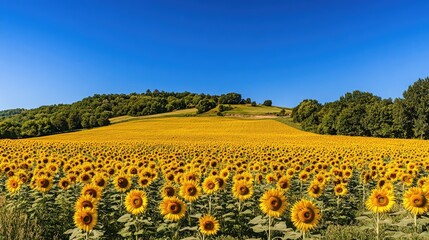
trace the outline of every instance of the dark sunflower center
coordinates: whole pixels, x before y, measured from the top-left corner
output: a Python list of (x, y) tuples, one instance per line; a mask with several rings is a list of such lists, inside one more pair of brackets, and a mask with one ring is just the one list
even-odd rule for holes
[(137, 173), (137, 169), (133, 168), (133, 170), (132, 168), (130, 172), (132, 173), (130, 174), (136, 174)]
[(92, 216), (91, 215), (88, 215), (84, 216), (83, 220), (84, 224), (89, 225), (92, 221)]
[(303, 222), (309, 224), (307, 223), (311, 223), (314, 220), (315, 216), (315, 214), (312, 208), (305, 208), (307, 209), (303, 209), (301, 213), (302, 219)]
[(82, 180), (85, 181), (89, 181), (89, 177), (90, 179), (89, 175), (85, 174), (84, 176), (83, 174)]
[(314, 186), (312, 186), (311, 191), (316, 194), (320, 193), (320, 187), (316, 185)]
[(105, 183), (105, 180), (103, 179), (99, 179), (101, 180), (97, 181), (97, 185), (101, 187), (103, 187)]
[(212, 221), (208, 221), (204, 223), (204, 229), (208, 231), (214, 230), (215, 225), (214, 224)]
[(336, 187), (336, 192), (338, 193), (342, 193), (343, 192), (343, 188), (342, 187), (338, 187), (337, 189)]
[(416, 207), (420, 208), (425, 206), (427, 202), (427, 200), (424, 195), (420, 195), (420, 194), (418, 195), (413, 195), (411, 198), (411, 202), (412, 202), (414, 207)]
[(49, 180), (45, 179), (42, 179), (40, 183), (40, 186), (43, 188), (47, 188), (49, 185)]
[(86, 200), (82, 202), (82, 206), (85, 208), (91, 208), (92, 210), (93, 206), (93, 205), (91, 201)]
[(214, 184), (216, 183), (211, 182), (207, 184), (208, 189), (214, 189), (216, 185)]
[(119, 178), (118, 181), (118, 186), (121, 188), (126, 188), (128, 185), (128, 180), (125, 178)]
[(142, 198), (140, 197), (135, 197), (132, 202), (134, 207), (137, 208), (141, 207), (143, 203)]
[(166, 190), (165, 191), (166, 195), (170, 197), (174, 196), (175, 192), (175, 191), (172, 187), (168, 187), (164, 189)]
[(197, 190), (195, 186), (191, 186), (187, 188), (187, 193), (191, 196), (193, 196), (197, 194)]
[(270, 210), (276, 211), (280, 209), (282, 205), (282, 201), (279, 197), (273, 196), (269, 198), (269, 206)]
[(17, 182), (13, 182), (12, 185), (13, 188), (17, 188), (18, 187), (18, 183)]
[(86, 195), (89, 195), (94, 198), (97, 198), (97, 191), (93, 189), (87, 189), (85, 192)]
[(177, 214), (181, 212), (181, 208), (182, 208), (180, 204), (178, 203), (173, 203), (175, 202), (171, 203), (170, 203), (168, 207), (169, 211), (173, 214)]
[(224, 185), (225, 181), (221, 178), (218, 178), (216, 179), (219, 185), (220, 188), (221, 186), (221, 189)]
[(149, 181), (147, 179), (143, 179), (141, 182), (141, 183), (143, 186), (147, 185)]
[(65, 188), (70, 184), (66, 181), (64, 181), (63, 183), (62, 181), (62, 186)]
[(376, 196), (377, 202), (379, 207), (383, 207), (388, 205), (389, 201), (388, 197), (384, 195), (378, 195)]
[(287, 181), (283, 181), (279, 184), (282, 189), (287, 189), (289, 187), (289, 183)]
[(241, 195), (245, 195), (249, 194), (250, 190), (249, 191), (248, 187), (244, 186), (241, 186), (239, 189), (240, 196)]

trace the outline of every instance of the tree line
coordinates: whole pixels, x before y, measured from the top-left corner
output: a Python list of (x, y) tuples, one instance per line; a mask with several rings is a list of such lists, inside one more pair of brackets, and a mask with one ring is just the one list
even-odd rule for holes
[(388, 137), (401, 138), (412, 138), (429, 139), (429, 77), (418, 80), (409, 87), (403, 94), (403, 98), (389, 99), (384, 99), (367, 92), (355, 91), (351, 93), (347, 93), (338, 100), (333, 102), (329, 102), (322, 105), (317, 100), (311, 99), (304, 100), (297, 106), (293, 109), (292, 114), (293, 121), (300, 123), (304, 130), (322, 134), (358, 136)]
[(140, 116), (161, 113), (190, 108), (196, 108), (198, 113), (202, 113), (216, 107), (219, 103), (224, 104), (237, 104), (247, 102), (237, 93), (231, 93), (219, 95), (199, 94), (187, 92), (177, 93), (176, 92), (152, 91), (148, 90), (144, 93), (118, 94), (95, 94), (94, 96), (85, 98), (80, 101), (70, 104), (63, 104), (44, 106), (34, 109), (16, 109), (0, 111), (0, 138), (22, 138), (40, 136), (102, 126), (110, 124), (109, 118), (126, 115), (135, 116)]

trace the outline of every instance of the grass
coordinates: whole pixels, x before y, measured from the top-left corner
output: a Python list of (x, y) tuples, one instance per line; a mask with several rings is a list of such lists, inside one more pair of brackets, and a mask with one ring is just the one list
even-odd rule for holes
[(299, 130), (303, 130), (300, 124), (298, 123), (293, 122), (292, 118), (290, 117), (284, 117), (282, 118), (276, 118), (275, 120), (279, 122), (283, 123), (289, 126)]
[(152, 118), (171, 117), (180, 117), (195, 116), (196, 114), (196, 110), (197, 109), (194, 108), (190, 109), (179, 110), (171, 112), (156, 114), (152, 115), (133, 117), (135, 116), (127, 116), (129, 115), (116, 117), (109, 119), (111, 124), (115, 124), (118, 123), (131, 121), (135, 120)]
[(43, 239), (42, 235), (43, 229), (34, 219), (30, 219), (27, 214), (21, 211), (17, 211), (13, 206), (7, 204), (5, 196), (0, 196), (0, 239), (15, 240), (38, 239)]
[[(262, 105), (252, 106), (249, 104), (241, 104), (237, 105), (229, 105), (233, 108), (231, 110), (225, 111), (222, 113), (225, 115), (230, 115), (251, 116), (258, 116), (275, 115), (279, 113), (283, 108), (275, 106), (266, 106)], [(217, 107), (201, 115), (206, 116), (214, 116), (219, 112), (219, 108)], [(285, 108), (286, 112), (290, 114), (291, 110), (292, 109)]]

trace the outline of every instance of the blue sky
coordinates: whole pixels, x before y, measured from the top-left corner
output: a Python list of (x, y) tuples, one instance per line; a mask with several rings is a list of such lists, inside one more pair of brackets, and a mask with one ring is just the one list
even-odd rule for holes
[(203, 1), (42, 1), (0, 0), (0, 109), (22, 108), (33, 108), (42, 105), (73, 102), (97, 93), (120, 93), (143, 92), (147, 90), (184, 91), (214, 94), (237, 92), (258, 102), (272, 98), (274, 105), (293, 107), (306, 98), (318, 99), (322, 103), (335, 100), (345, 93), (355, 90), (368, 91), (385, 98), (401, 97), (404, 90), (417, 79), (429, 76), (429, 1), (365, 1), (332, 1), (328, 0), (312, 1), (283, 0)]

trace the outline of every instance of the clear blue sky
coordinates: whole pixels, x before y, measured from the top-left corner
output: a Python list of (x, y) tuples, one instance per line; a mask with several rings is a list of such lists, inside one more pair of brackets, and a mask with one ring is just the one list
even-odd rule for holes
[(22, 108), (33, 108), (42, 105), (73, 102), (96, 93), (119, 93), (144, 92), (149, 89), (217, 94), (231, 92), (238, 92), (259, 102), (272, 98), (274, 105), (293, 107), (303, 99), (312, 98), (324, 102), (336, 100), (344, 93), (355, 90), (368, 91), (385, 98), (401, 97), (404, 90), (417, 79), (429, 76), (429, 1), (326, 0), (312, 1), (299, 0), (187, 1), (90, 1), (86, 0), (42, 1), (0, 0), (0, 109)]

